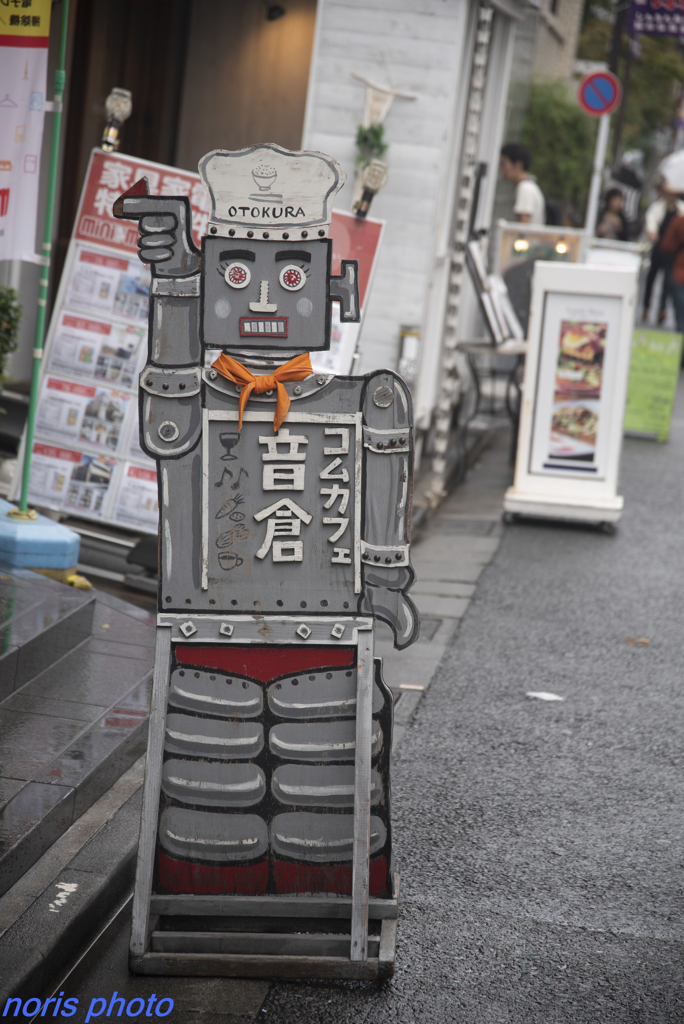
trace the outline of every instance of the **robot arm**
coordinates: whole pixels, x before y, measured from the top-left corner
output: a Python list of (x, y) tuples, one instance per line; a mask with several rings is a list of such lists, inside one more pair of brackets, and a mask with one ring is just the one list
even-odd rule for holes
[(192, 240), (191, 229), (192, 220), (189, 197), (160, 197), (147, 195), (147, 178), (142, 178), (132, 188), (117, 199), (113, 207), (114, 217), (139, 221), (140, 236), (138, 243), (140, 260), (151, 265), (154, 278), (186, 278), (199, 273), (201, 257)]
[(418, 639), (420, 624), (418, 611), (406, 593), (414, 581), (415, 575), (409, 554), (410, 488), (413, 454), (412, 415), (410, 395), (404, 382), (393, 371), (382, 371), (368, 377), (363, 405), (365, 480), (374, 482), (366, 490), (361, 550), (364, 579), (364, 611), (386, 622), (393, 629), (396, 649), (403, 649)]
[(177, 458), (195, 447), (201, 434), (200, 395), (202, 352), (199, 327), (201, 256), (191, 237), (191, 209), (188, 197), (158, 197), (148, 195), (147, 180), (143, 178), (113, 204), (115, 217), (138, 220), (140, 233), (138, 244), (140, 261), (150, 264), (152, 273), (148, 352), (148, 363), (140, 377), (140, 431), (143, 450), (152, 458)]

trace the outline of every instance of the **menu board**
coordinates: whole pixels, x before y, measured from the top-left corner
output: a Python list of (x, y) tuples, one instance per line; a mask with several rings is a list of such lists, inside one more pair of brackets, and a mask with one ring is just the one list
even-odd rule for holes
[(625, 433), (652, 438), (662, 442), (668, 441), (673, 405), (679, 376), (682, 350), (682, 335), (657, 329), (639, 328), (634, 331), (632, 345), (624, 427)]
[(508, 516), (525, 515), (600, 523), (609, 533), (621, 517), (625, 500), (618, 492), (619, 467), (638, 277), (633, 269), (538, 261), (535, 265), (514, 479), (504, 496), (504, 511)]

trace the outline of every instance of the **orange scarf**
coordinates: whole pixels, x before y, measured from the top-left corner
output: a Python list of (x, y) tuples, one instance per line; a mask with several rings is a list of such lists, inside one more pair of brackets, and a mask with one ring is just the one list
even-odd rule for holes
[(243, 385), (239, 401), (239, 429), (241, 429), (244, 409), (251, 393), (261, 394), (277, 388), (277, 399), (274, 420), (274, 431), (278, 431), (290, 408), (290, 399), (282, 382), (303, 380), (313, 372), (309, 354), (305, 353), (294, 358), (278, 367), (270, 375), (256, 376), (236, 359), (222, 353), (212, 366), (220, 375), (237, 384)]

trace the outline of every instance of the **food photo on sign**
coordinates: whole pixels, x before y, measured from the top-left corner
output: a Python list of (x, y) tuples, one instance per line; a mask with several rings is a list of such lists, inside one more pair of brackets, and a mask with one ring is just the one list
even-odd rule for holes
[(583, 301), (559, 292), (549, 292), (545, 300), (530, 470), (534, 473), (591, 476), (601, 479), (605, 473), (605, 455), (612, 402), (612, 390), (606, 387), (616, 357), (615, 342), (620, 313), (619, 303), (607, 295)]
[(563, 320), (561, 324), (549, 453), (549, 458), (593, 462), (595, 457), (599, 402), (601, 390), (607, 323)]

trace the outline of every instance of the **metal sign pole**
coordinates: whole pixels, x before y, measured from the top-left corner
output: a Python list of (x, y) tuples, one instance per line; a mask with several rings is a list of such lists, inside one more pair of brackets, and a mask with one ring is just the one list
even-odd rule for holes
[(582, 260), (586, 259), (591, 239), (595, 232), (602, 178), (608, 143), (610, 127), (610, 114), (605, 114), (600, 117), (595, 150), (593, 169), (589, 195), (587, 205), (584, 229), (585, 233), (582, 248)]

